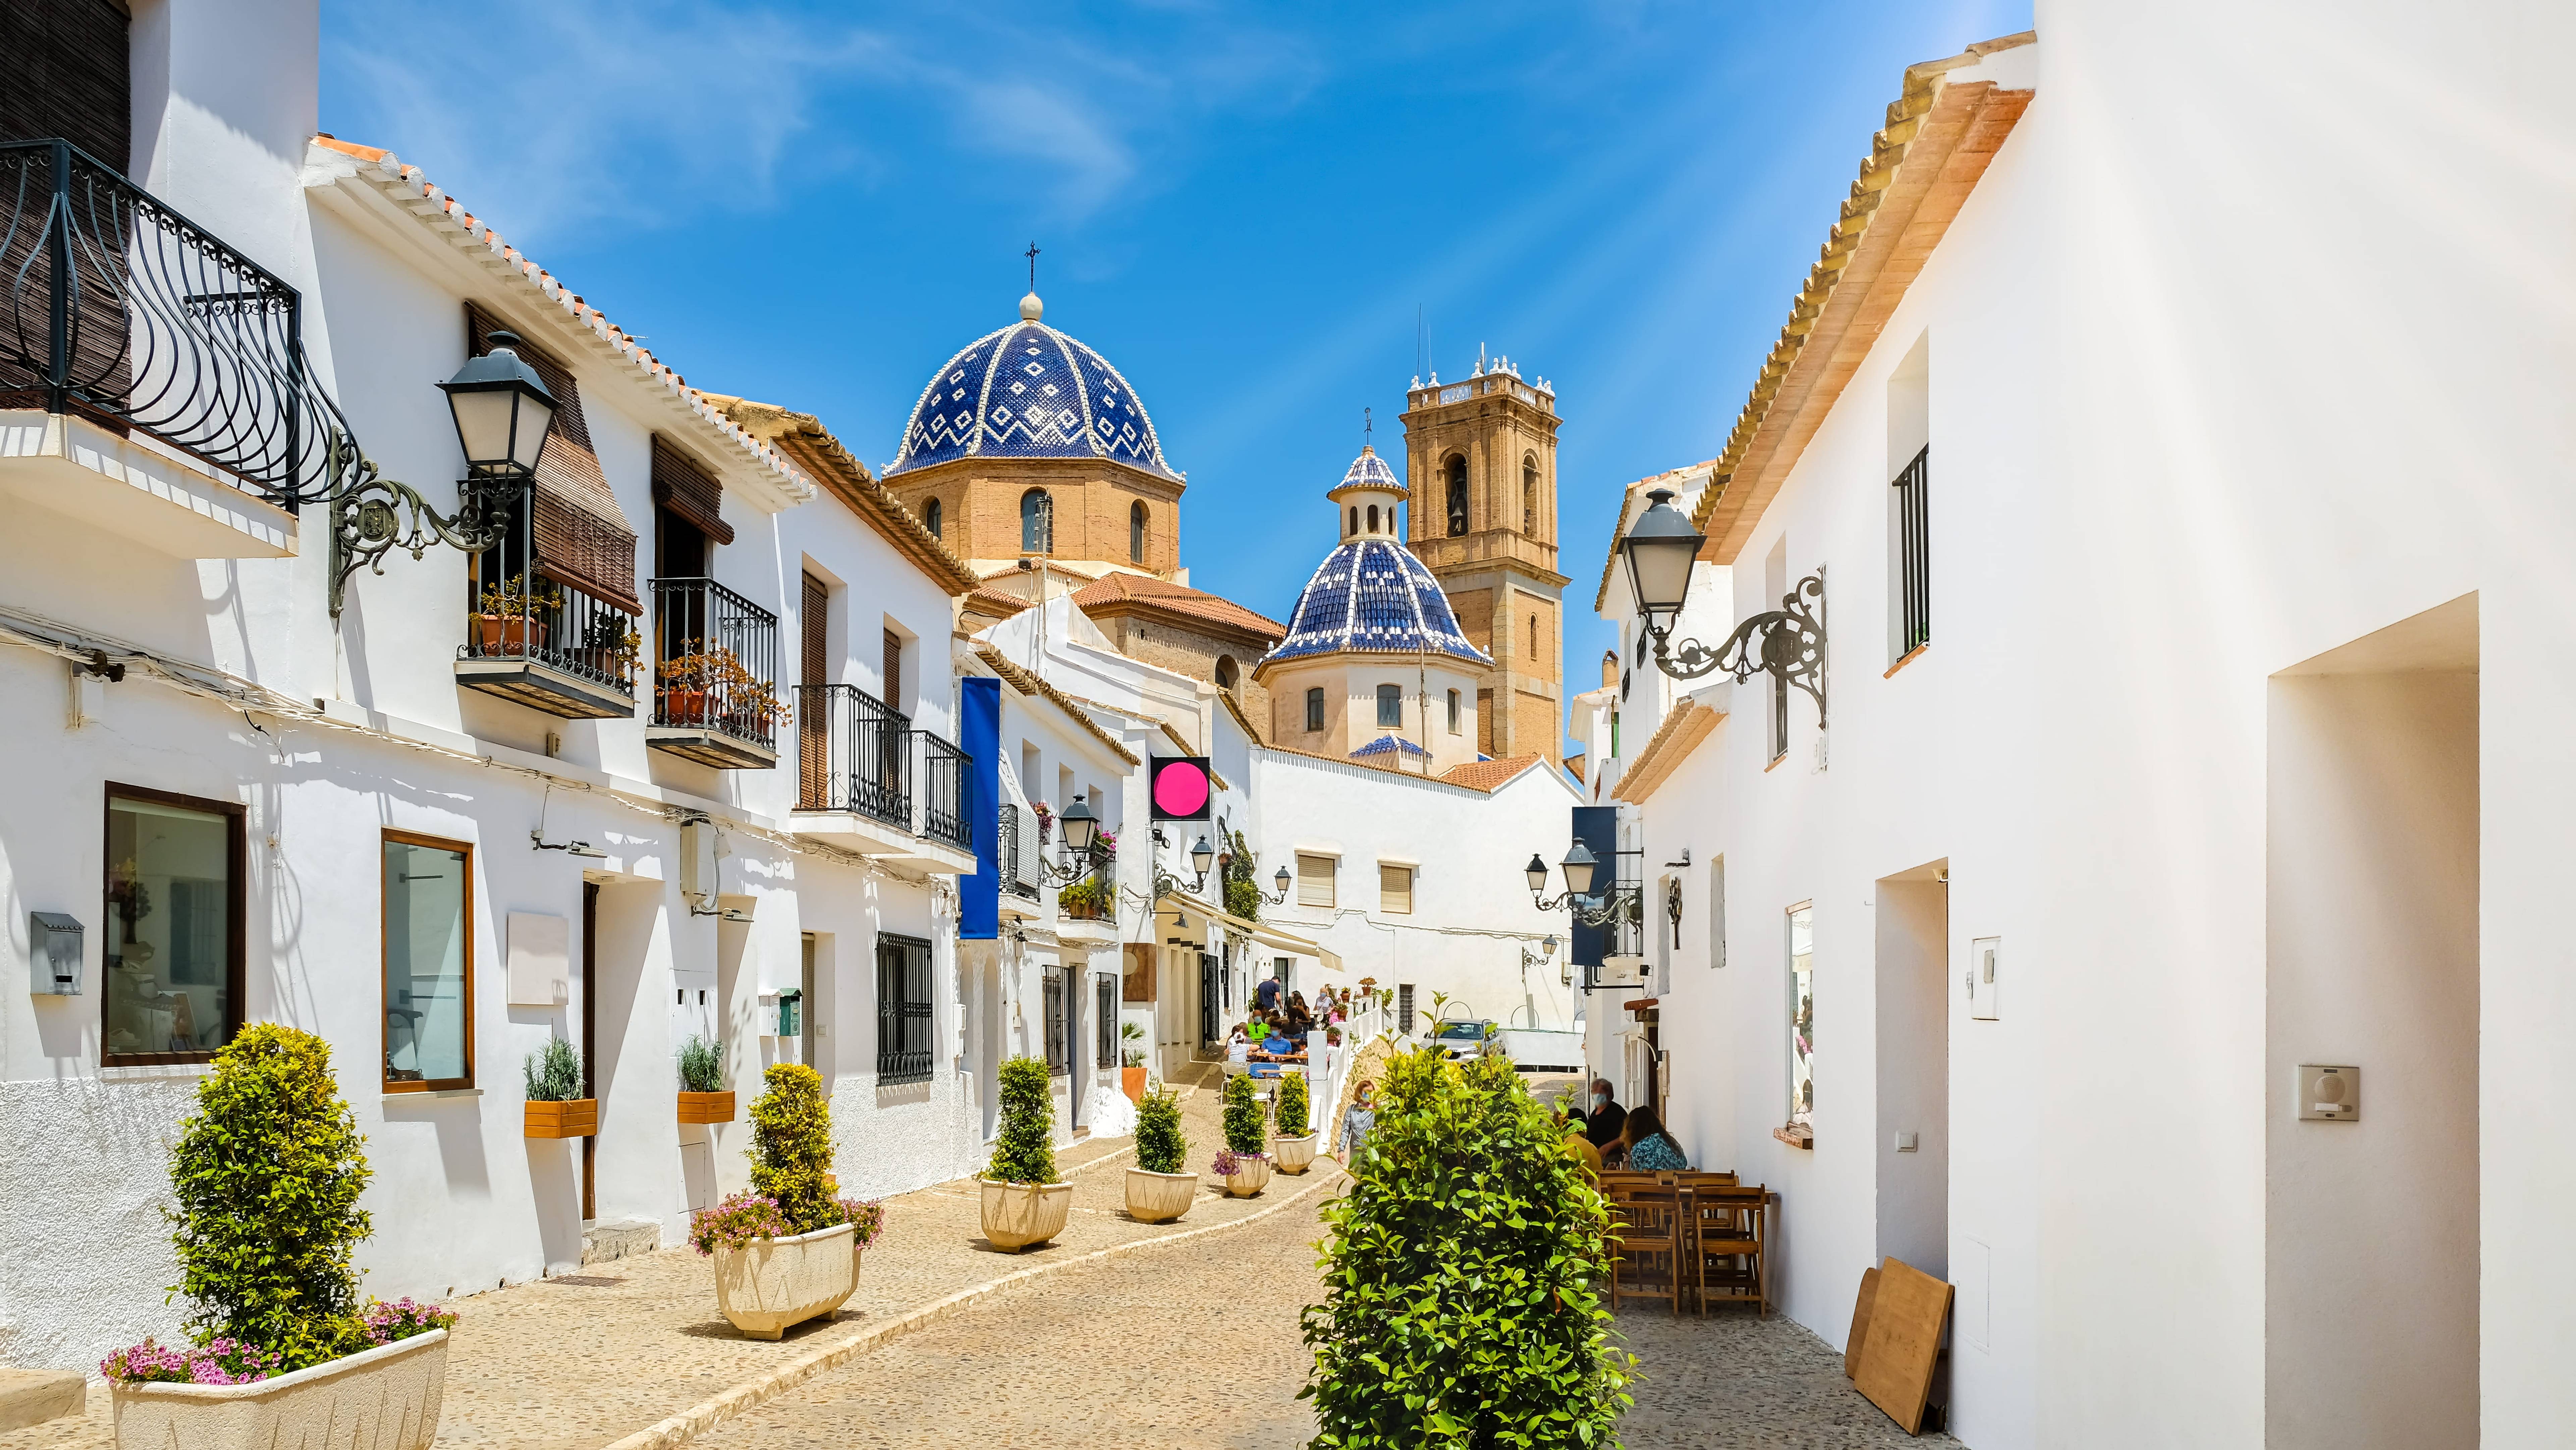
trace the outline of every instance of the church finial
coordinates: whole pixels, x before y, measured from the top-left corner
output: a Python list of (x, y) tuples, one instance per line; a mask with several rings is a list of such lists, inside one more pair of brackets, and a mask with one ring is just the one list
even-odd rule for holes
[(1364, 452), (1373, 452), (1373, 408), (1364, 406)]
[(1021, 300), (1019, 310), (1023, 321), (1035, 323), (1042, 319), (1043, 304), (1035, 291), (1035, 262), (1041, 251), (1032, 240), (1024, 254), (1028, 261), (1029, 291)]

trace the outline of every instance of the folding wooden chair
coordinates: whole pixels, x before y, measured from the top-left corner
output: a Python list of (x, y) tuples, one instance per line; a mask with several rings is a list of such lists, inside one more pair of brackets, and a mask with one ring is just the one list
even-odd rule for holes
[(1764, 1262), (1768, 1197), (1767, 1187), (1711, 1184), (1692, 1189), (1692, 1274), (1697, 1282), (1699, 1307), (1704, 1315), (1710, 1301), (1753, 1303), (1759, 1317), (1767, 1317), (1767, 1285)]
[(1614, 1199), (1612, 1305), (1615, 1313), (1628, 1297), (1667, 1299), (1676, 1317), (1680, 1312), (1689, 1227), (1685, 1220), (1685, 1195), (1677, 1188), (1652, 1184), (1630, 1188)]

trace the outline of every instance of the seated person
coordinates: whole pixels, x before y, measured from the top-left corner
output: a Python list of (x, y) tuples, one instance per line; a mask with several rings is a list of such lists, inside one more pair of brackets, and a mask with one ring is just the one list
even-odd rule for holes
[(1678, 1144), (1661, 1126), (1658, 1115), (1652, 1107), (1642, 1105), (1628, 1111), (1617, 1144), (1624, 1153), (1624, 1169), (1633, 1172), (1687, 1172), (1690, 1165)]
[(1567, 1154), (1581, 1162), (1586, 1172), (1597, 1182), (1603, 1170), (1603, 1156), (1584, 1136), (1583, 1125), (1579, 1119), (1570, 1119), (1562, 1124), (1564, 1134), (1563, 1145)]

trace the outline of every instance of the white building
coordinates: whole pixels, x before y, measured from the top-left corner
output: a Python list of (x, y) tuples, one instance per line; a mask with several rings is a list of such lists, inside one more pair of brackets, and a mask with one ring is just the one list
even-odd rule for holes
[[(1958, 1286), (1944, 1394), (1953, 1432), (1973, 1446), (2561, 1444), (2576, 1401), (2567, 1373), (2576, 1143), (2548, 1117), (2576, 1086), (2575, 1023), (2555, 888), (2576, 773), (2562, 738), (2571, 703), (2569, 317), (2576, 257), (2529, 226), (2576, 203), (2571, 131), (2545, 69), (2576, 40), (2564, 8), (2505, 5), (2425, 17), (2407, 6), (2039, 6), (2040, 30), (1911, 69), (1694, 513), (1741, 620), (1810, 579), (1828, 640), (1817, 700), (1767, 678), (1691, 691), (1690, 730), (1625, 741), (1618, 785), (1650, 863), (1689, 857), (1681, 947), (1653, 1011), (1670, 1066), (1667, 1116), (1693, 1161), (1778, 1190), (1774, 1292), (1794, 1317), (1839, 1344), (1863, 1268), (1893, 1254)], [(2318, 1113), (2312, 1064), (2360, 1069), (2359, 1116)], [(2353, 102), (2403, 95), (2411, 123), (2356, 140)]]

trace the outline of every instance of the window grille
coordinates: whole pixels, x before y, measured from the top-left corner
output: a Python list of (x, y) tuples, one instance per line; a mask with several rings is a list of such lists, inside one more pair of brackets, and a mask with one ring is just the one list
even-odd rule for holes
[(878, 977), (878, 1078), (881, 1085), (927, 1080), (932, 1074), (933, 1005), (931, 999), (931, 968), (929, 943), (913, 938), (881, 937), (877, 949)]
[(1118, 1041), (1118, 980), (1114, 975), (1100, 974), (1095, 977), (1095, 1061), (1097, 1067), (1106, 1069), (1119, 1066)]
[(1070, 1045), (1068, 1038), (1066, 971), (1060, 967), (1046, 967), (1043, 974), (1045, 1054), (1049, 1073), (1056, 1076), (1068, 1075), (1070, 1066)]
[(1896, 582), (1900, 613), (1897, 653), (1900, 658), (1929, 642), (1928, 532), (1927, 494), (1928, 482), (1928, 443), (1892, 482), (1895, 499), (1898, 548), (1898, 577)]

